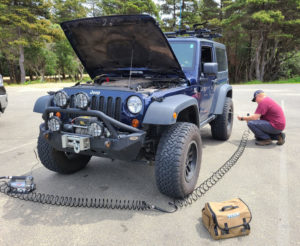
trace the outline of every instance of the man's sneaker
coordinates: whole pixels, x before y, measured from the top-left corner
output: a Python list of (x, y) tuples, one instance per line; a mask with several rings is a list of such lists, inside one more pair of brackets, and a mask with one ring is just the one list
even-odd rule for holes
[(266, 139), (268, 140), (257, 140), (255, 141), (256, 145), (258, 145), (263, 146), (272, 144), (272, 140), (270, 139)]
[(278, 135), (278, 140), (277, 145), (283, 145), (285, 142), (285, 133), (281, 132), (283, 133), (280, 133), (279, 137)]

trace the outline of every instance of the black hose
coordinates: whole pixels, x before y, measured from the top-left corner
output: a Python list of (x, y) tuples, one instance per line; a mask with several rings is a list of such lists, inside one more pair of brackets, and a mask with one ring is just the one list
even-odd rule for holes
[[(35, 192), (27, 193), (23, 193), (17, 192), (17, 190), (10, 187), (5, 181), (1, 181), (0, 186), (0, 192), (14, 198), (22, 200), (52, 205), (73, 207), (96, 208), (131, 210), (136, 210), (143, 211), (153, 209), (161, 212), (170, 213), (176, 212), (180, 208), (190, 205), (202, 197), (234, 166), (242, 155), (247, 144), (249, 134), (249, 130), (244, 132), (239, 146), (233, 155), (216, 171), (207, 179), (202, 183), (189, 195), (183, 199), (176, 199), (168, 204), (173, 208), (170, 210), (164, 209), (141, 200), (125, 200), (105, 198), (78, 198), (66, 196), (53, 195), (49, 194)], [(2, 180), (9, 177), (3, 176)]]
[(242, 155), (246, 147), (248, 139), (250, 132), (249, 130), (244, 131), (244, 132), (241, 140), (239, 146), (232, 156), (216, 171), (208, 178), (197, 187), (196, 187), (192, 193), (183, 199), (177, 199), (173, 200), (173, 204), (171, 205), (175, 207), (176, 210), (179, 206), (181, 208), (190, 205), (206, 194), (217, 182), (221, 180), (226, 173), (234, 166)]
[(0, 186), (0, 192), (5, 194), (11, 197), (26, 201), (36, 202), (39, 203), (52, 205), (72, 207), (97, 208), (115, 209), (138, 210), (146, 210), (151, 209), (151, 205), (146, 203), (145, 201), (133, 200), (123, 200), (103, 198), (84, 198), (54, 195), (42, 193), (35, 192), (27, 193), (29, 194), (17, 192), (13, 189), (8, 186), (6, 182), (3, 182)]

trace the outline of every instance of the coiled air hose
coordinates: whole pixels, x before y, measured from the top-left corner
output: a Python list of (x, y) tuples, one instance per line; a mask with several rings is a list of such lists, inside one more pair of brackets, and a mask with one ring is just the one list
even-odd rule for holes
[[(176, 212), (178, 208), (182, 208), (190, 205), (206, 194), (217, 182), (221, 180), (226, 173), (234, 166), (242, 155), (246, 147), (250, 131), (246, 130), (243, 134), (242, 138), (238, 147), (234, 153), (222, 166), (203, 182), (189, 195), (183, 199), (176, 199), (168, 204), (173, 208), (170, 210), (163, 209), (148, 202), (140, 200), (126, 200), (103, 198), (79, 198), (64, 196), (54, 195), (36, 192), (34, 191), (30, 193), (21, 193), (15, 189), (10, 187), (6, 181), (0, 181), (0, 192), (14, 198), (20, 199), (21, 200), (34, 202), (44, 204), (62, 206), (72, 207), (95, 208), (111, 209), (130, 210), (134, 210), (143, 211), (152, 209), (158, 211), (168, 213)], [(7, 177), (0, 177), (3, 179)]]

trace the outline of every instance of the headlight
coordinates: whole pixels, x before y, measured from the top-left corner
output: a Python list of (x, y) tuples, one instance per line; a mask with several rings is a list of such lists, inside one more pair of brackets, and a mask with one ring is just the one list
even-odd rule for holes
[(61, 121), (58, 117), (54, 116), (52, 116), (48, 121), (48, 127), (51, 131), (56, 132), (54, 131), (59, 131), (61, 129), (61, 125), (62, 125)]
[(136, 96), (132, 96), (128, 99), (127, 104), (127, 106), (130, 112), (134, 114), (136, 114), (140, 112), (142, 108), (142, 102), (140, 98)]
[(87, 109), (87, 108), (89, 105), (90, 100), (89, 99), (88, 95), (85, 93), (79, 92), (81, 93), (76, 94), (75, 97), (75, 107), (82, 109)]
[(54, 94), (54, 101), (57, 106), (62, 107), (66, 107), (69, 101), (69, 96), (65, 93), (67, 92), (61, 91), (59, 91)]
[(91, 123), (88, 129), (89, 133), (89, 135), (91, 135), (95, 137), (98, 137), (102, 135), (103, 131), (103, 125), (100, 123), (93, 122), (95, 123)]

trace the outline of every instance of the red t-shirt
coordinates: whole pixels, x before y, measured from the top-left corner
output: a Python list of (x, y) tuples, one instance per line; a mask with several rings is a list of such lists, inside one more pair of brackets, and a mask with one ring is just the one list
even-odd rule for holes
[(261, 115), (260, 119), (268, 121), (275, 128), (279, 130), (283, 130), (284, 129), (286, 124), (286, 120), (282, 109), (275, 101), (268, 97), (265, 97), (258, 105), (257, 110), (256, 108), (255, 114), (259, 114)]

